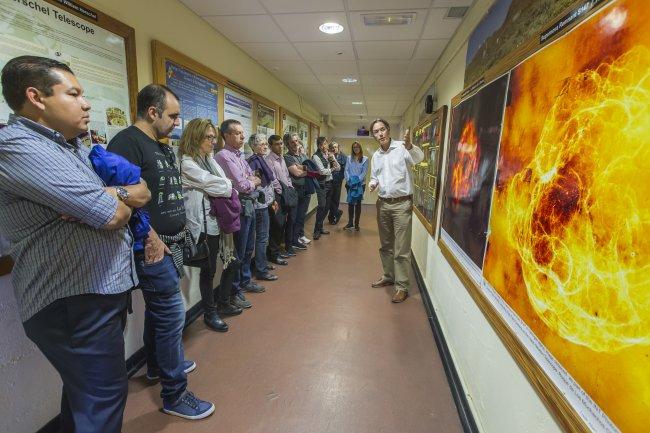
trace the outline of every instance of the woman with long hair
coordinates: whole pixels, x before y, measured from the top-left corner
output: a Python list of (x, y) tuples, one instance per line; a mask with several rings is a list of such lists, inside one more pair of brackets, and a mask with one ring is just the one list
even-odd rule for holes
[[(213, 150), (217, 137), (217, 130), (209, 119), (195, 118), (184, 127), (180, 141), (179, 152), (181, 176), (188, 228), (196, 240), (206, 239), (210, 252), (208, 259), (201, 266), (199, 282), (204, 313), (204, 320), (207, 326), (215, 331), (224, 332), (228, 331), (228, 326), (219, 315), (233, 315), (242, 313), (242, 309), (231, 304), (230, 299), (233, 279), (239, 268), (239, 263), (234, 253), (234, 243), (231, 234), (221, 233), (217, 220), (210, 212), (210, 197), (232, 197), (232, 184), (213, 157)], [(215, 291), (213, 281), (217, 267), (217, 259), (220, 255), (224, 265), (215, 300)]]
[(345, 166), (345, 174), (346, 188), (348, 192), (348, 222), (344, 229), (349, 230), (353, 228), (358, 232), (360, 228), (359, 223), (361, 211), (361, 206), (365, 190), (367, 169), (368, 169), (368, 158), (363, 155), (363, 150), (361, 144), (357, 141), (352, 143), (350, 155)]

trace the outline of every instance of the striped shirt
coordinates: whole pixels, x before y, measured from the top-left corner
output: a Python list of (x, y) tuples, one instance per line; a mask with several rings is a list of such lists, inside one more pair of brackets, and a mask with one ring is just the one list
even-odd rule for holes
[[(103, 183), (93, 170), (88, 157), (90, 151), (77, 140), (68, 143), (60, 133), (22, 117), (10, 115), (8, 127), (0, 129), (0, 233), (11, 242), (11, 254), (15, 263), (12, 274), (12, 282), (19, 307), (21, 319), (25, 321), (56, 300), (83, 294), (115, 294), (127, 291), (138, 284), (132, 252), (132, 237), (128, 229), (101, 230), (112, 219), (117, 209), (117, 200), (105, 192)], [(69, 216), (79, 221), (63, 221), (62, 215)]]

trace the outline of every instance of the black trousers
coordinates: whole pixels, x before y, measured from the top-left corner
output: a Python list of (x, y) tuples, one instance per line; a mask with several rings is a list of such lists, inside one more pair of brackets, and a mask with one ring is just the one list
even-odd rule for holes
[[(282, 243), (285, 242), (290, 241), (293, 234), (293, 222), (295, 219), (296, 206), (289, 208), (283, 209), (280, 207), (276, 213), (270, 206), (269, 208), (270, 223), (269, 236), (269, 244), (267, 250), (267, 260), (276, 260), (281, 252), (282, 250)], [(289, 216), (293, 212), (293, 219)]]
[(314, 234), (318, 233), (323, 230), (323, 223), (328, 212), (331, 206), (332, 196), (332, 181), (327, 181), (320, 184), (320, 188), (318, 192), (318, 206), (316, 214), (316, 219), (314, 227)]
[(63, 383), (61, 403), (61, 433), (120, 433), (128, 390), (123, 334), (126, 318), (129, 293), (112, 295), (100, 295), (90, 294), (67, 297), (54, 302), (23, 323), (26, 334), (37, 346), (59, 373)]
[(223, 269), (220, 279), (220, 284), (214, 289), (213, 282), (217, 267), (217, 262), (219, 255), (220, 235), (207, 235), (207, 241), (210, 252), (209, 258), (201, 268), (199, 280), (200, 289), (204, 314), (214, 313), (216, 310), (216, 303), (228, 303), (231, 292), (233, 280), (236, 274), (239, 270), (239, 261), (235, 260), (227, 268)]
[(328, 219), (330, 223), (335, 222), (338, 218), (340, 201), (341, 193), (342, 189), (343, 179), (339, 180), (332, 180), (332, 196), (328, 215)]

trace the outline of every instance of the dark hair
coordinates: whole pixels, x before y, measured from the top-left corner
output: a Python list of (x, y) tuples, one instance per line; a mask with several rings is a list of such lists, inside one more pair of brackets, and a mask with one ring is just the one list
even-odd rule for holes
[(170, 94), (179, 100), (178, 96), (169, 88), (167, 86), (158, 84), (149, 84), (139, 91), (137, 98), (137, 118), (142, 119), (146, 119), (148, 111), (150, 107), (155, 107), (160, 115), (166, 109), (166, 94)]
[(318, 148), (326, 141), (326, 137), (322, 136), (321, 136), (317, 138), (316, 143), (318, 147)]
[(74, 74), (70, 68), (65, 64), (56, 60), (48, 58), (35, 56), (20, 56), (12, 59), (3, 67), (1, 74), (2, 93), (7, 103), (12, 110), (17, 111), (21, 110), (26, 100), (26, 88), (33, 87), (41, 91), (46, 96), (50, 96), (53, 94), (52, 87), (62, 81), (51, 70), (57, 70), (64, 71)]
[(278, 135), (275, 134), (268, 137), (268, 141), (269, 145), (272, 145), (274, 142), (279, 141), (283, 141), (283, 138)]
[(231, 124), (232, 125), (242, 125), (240, 124), (242, 123), (237, 120), (233, 119), (225, 119), (221, 124), (219, 128), (220, 133), (223, 139), (224, 134), (230, 131)]
[(373, 121), (370, 125), (370, 132), (372, 133), (374, 126), (374, 124), (379, 122), (383, 123), (387, 130), (390, 130), (390, 126), (388, 122), (386, 120), (379, 118), (378, 118), (374, 120)]
[(357, 144), (359, 145), (360, 153), (358, 158), (357, 161), (360, 162), (363, 160), (363, 148), (360, 143), (361, 142), (355, 141), (354, 141), (351, 146), (351, 150), (350, 155), (352, 159), (356, 159), (357, 158), (355, 154), (354, 153), (354, 145)]
[(283, 141), (286, 146), (288, 147), (294, 134), (295, 133), (285, 133), (283, 137)]

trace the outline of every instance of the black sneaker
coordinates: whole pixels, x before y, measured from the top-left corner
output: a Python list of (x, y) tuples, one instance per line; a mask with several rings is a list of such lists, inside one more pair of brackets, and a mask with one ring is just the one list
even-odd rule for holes
[(345, 227), (344, 225), (344, 230), (351, 230), (355, 227), (354, 226), (352, 223), (348, 223)]
[(309, 249), (307, 247), (301, 244), (293, 244), (295, 245), (291, 245), (291, 249), (292, 247), (295, 251), (296, 249), (302, 251)]
[(297, 254), (290, 246), (290, 249), (287, 249), (285, 253), (288, 257), (293, 257), (297, 255)]
[(252, 303), (245, 298), (244, 294), (241, 292), (237, 294), (232, 296), (230, 301), (233, 305), (242, 309), (248, 309), (252, 307)]
[(219, 303), (217, 306), (217, 311), (219, 315), (226, 316), (230, 316), (237, 315), (241, 314), (243, 310), (237, 306), (236, 306), (229, 302), (225, 303)]

